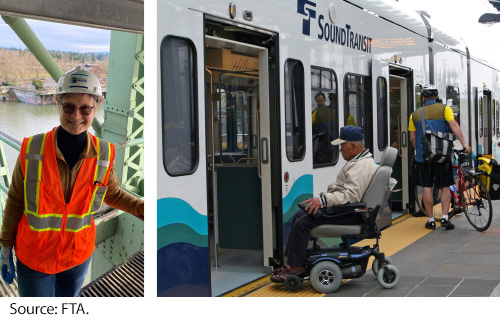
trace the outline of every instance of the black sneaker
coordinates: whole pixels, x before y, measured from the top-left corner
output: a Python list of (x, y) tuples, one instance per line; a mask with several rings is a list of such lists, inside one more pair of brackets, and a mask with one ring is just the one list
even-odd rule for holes
[(449, 230), (454, 229), (454, 225), (448, 220), (444, 219), (441, 222), (441, 226), (445, 228), (447, 230)]
[(425, 228), (433, 230), (436, 228), (436, 225), (434, 221), (430, 222), (429, 221), (425, 224)]

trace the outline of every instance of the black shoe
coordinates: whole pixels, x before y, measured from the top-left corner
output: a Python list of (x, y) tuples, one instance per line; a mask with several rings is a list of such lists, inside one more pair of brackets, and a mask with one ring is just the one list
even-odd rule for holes
[(436, 225), (434, 221), (430, 222), (429, 221), (425, 224), (425, 228), (433, 230), (436, 228)]
[(449, 230), (454, 229), (454, 225), (448, 220), (444, 219), (441, 222), (441, 226), (445, 228), (447, 230)]

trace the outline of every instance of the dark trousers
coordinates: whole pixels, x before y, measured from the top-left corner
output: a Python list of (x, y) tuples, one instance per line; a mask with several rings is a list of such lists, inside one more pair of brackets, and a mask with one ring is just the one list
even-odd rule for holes
[(19, 294), (22, 297), (78, 297), (91, 260), (91, 257), (84, 262), (70, 269), (54, 274), (48, 274), (34, 270), (24, 265), (18, 258), (17, 263)]
[(285, 254), (288, 258), (287, 264), (291, 266), (303, 267), (306, 259), (307, 248), (310, 238), (309, 233), (312, 228), (325, 224), (346, 225), (356, 225), (363, 222), (363, 218), (356, 214), (349, 214), (332, 217), (324, 217), (317, 219), (302, 210), (296, 212), (292, 218), (292, 229), (285, 250)]

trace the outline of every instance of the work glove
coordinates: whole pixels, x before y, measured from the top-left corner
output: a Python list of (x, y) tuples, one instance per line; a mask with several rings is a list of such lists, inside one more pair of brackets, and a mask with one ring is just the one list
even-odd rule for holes
[(15, 269), (13, 259), (12, 250), (12, 246), (7, 246), (9, 247), (2, 247), (0, 253), (0, 261), (1, 275), (3, 279), (6, 283), (11, 284), (13, 281), (15, 277)]

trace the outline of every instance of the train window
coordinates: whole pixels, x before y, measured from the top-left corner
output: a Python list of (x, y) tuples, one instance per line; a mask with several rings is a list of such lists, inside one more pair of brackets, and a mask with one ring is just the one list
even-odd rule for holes
[(305, 150), (305, 99), (304, 76), (304, 68), (302, 63), (298, 60), (288, 59), (285, 64), (285, 112), (286, 149), (288, 160), (293, 161), (301, 160), (304, 158)]
[(388, 135), (387, 131), (388, 125), (388, 108), (387, 85), (387, 80), (380, 76), (377, 80), (377, 98), (377, 128), (378, 146), (379, 150), (383, 150), (387, 147), (388, 143)]
[(162, 42), (160, 50), (161, 64), (161, 88), (162, 110), (162, 127), (163, 163), (166, 171), (170, 176), (186, 175), (194, 172), (198, 162), (197, 120), (196, 101), (196, 54), (194, 46), (190, 40), (173, 37), (167, 37)]
[(311, 95), (312, 117), (312, 135), (313, 157), (313, 164), (314, 168), (331, 166), (337, 163), (339, 154), (339, 145), (333, 146), (330, 142), (338, 138), (339, 132), (337, 80), (334, 71), (315, 67), (311, 67)]
[(496, 137), (499, 138), (500, 136), (500, 104), (498, 100), (496, 102), (496, 129), (495, 134), (496, 132)]
[(252, 118), (251, 111), (251, 106), (252, 98), (257, 99), (257, 95), (252, 92), (258, 83), (258, 77), (253, 75), (223, 74), (221, 73), (219, 77), (220, 87), (219, 91), (221, 96), (219, 113), (220, 123), (220, 136), (215, 139), (220, 141), (216, 144), (220, 151), (229, 154), (248, 154), (250, 130)]
[(344, 79), (344, 124), (362, 127), (365, 132), (365, 146), (371, 150), (373, 150), (372, 135), (370, 135), (372, 128), (371, 84), (371, 77), (347, 74)]
[(478, 140), (479, 123), (478, 122), (478, 102), (479, 100), (477, 96), (478, 92), (477, 91), (477, 87), (475, 87), (474, 90), (475, 97), (474, 102), (474, 108), (475, 124), (475, 128), (474, 132), (476, 141)]
[(422, 94), (421, 96), (422, 85), (416, 85), (415, 88), (416, 102), (415, 106), (415, 110), (421, 107), (422, 105)]
[(496, 130), (495, 125), (496, 127), (495, 116), (495, 99), (492, 100), (491, 109), (491, 123), (492, 135), (495, 136), (496, 134)]
[(479, 99), (479, 107), (478, 112), (479, 114), (478, 118), (479, 122), (478, 129), (479, 127), (479, 137), (483, 137), (483, 129), (484, 131), (483, 124), (483, 100), (481, 96)]
[(455, 86), (447, 86), (446, 89), (446, 102), (445, 104), (451, 107), (456, 121), (460, 124), (460, 95), (459, 88)]

